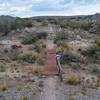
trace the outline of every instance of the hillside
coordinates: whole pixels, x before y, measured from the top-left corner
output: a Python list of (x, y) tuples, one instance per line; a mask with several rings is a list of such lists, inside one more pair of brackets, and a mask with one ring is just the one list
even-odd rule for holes
[[(42, 22), (42, 24), (44, 23), (45, 25), (48, 20), (48, 23), (51, 23), (59, 25), (62, 27), (64, 27), (64, 25), (67, 29), (68, 22), (71, 21), (70, 24), (72, 23), (73, 25), (68, 27), (74, 27), (74, 25), (75, 24), (76, 26), (75, 27), (78, 28), (82, 28), (84, 29), (86, 27), (90, 29), (87, 29), (91, 31), (89, 32), (93, 32), (97, 31), (95, 32), (99, 31), (100, 22), (99, 18), (100, 20), (100, 14), (94, 14), (96, 15), (81, 16), (67, 16), (69, 17), (65, 16), (44, 16), (29, 18), (19, 18), (17, 17), (13, 18), (15, 17), (5, 16), (0, 16), (0, 27), (1, 25), (0, 30), (0, 32), (2, 32), (6, 34), (7, 33), (11, 30), (19, 28), (32, 27), (33, 24), (34, 26), (34, 21), (38, 22)], [(85, 25), (82, 25), (83, 24)]]
[[(0, 16), (0, 100), (57, 100), (99, 100), (100, 96), (100, 14), (94, 14), (96, 15), (78, 16), (43, 16), (27, 18), (23, 18), (7, 16)], [(61, 55), (60, 63), (62, 67), (61, 73), (63, 73), (61, 77), (57, 66), (57, 58), (56, 60), (57, 53), (60, 53)], [(60, 81), (62, 76), (63, 81)]]

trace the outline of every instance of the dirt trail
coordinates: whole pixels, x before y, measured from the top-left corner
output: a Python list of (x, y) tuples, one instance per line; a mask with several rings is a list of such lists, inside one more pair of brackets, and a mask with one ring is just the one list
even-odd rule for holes
[(59, 90), (59, 88), (61, 85), (61, 84), (58, 77), (54, 75), (56, 74), (53, 73), (57, 73), (56, 62), (55, 54), (56, 52), (55, 45), (52, 40), (49, 40), (49, 38), (46, 42), (47, 51), (47, 55), (45, 64), (46, 66), (44, 68), (45, 73), (46, 72), (51, 76), (48, 76), (48, 77), (44, 79), (43, 90), (43, 92), (42, 92), (36, 96), (37, 97), (33, 100), (65, 100), (67, 99), (62, 99), (65, 97), (60, 95), (62, 94), (63, 95)]
[(44, 80), (44, 83), (43, 92), (42, 92), (36, 96), (37, 97), (33, 99), (36, 100), (67, 100), (67, 99), (63, 93), (62, 94), (60, 90), (59, 92), (59, 88), (61, 87), (61, 84), (57, 76), (50, 76)]
[(47, 50), (50, 49), (48, 50), (53, 49), (55, 48), (55, 45), (52, 40), (48, 40), (46, 42)]
[(61, 99), (60, 93), (61, 94), (57, 88), (59, 88), (60, 87), (59, 82), (60, 84), (59, 79), (59, 78), (52, 73), (56, 73), (54, 72), (57, 71), (56, 66), (56, 62), (55, 55), (56, 51), (55, 50), (55, 46), (52, 40), (47, 40), (46, 45), (47, 43), (47, 52), (46, 67), (44, 68), (44, 72), (45, 71), (51, 75), (49, 76), (48, 77), (44, 79), (43, 90), (43, 92), (42, 92), (36, 96), (37, 97), (33, 100), (64, 100), (66, 99)]
[(57, 79), (50, 77), (51, 78), (47, 78), (44, 83), (44, 88), (43, 92), (44, 90), (43, 95), (41, 100), (57, 100), (56, 95), (57, 91), (56, 93), (57, 81)]

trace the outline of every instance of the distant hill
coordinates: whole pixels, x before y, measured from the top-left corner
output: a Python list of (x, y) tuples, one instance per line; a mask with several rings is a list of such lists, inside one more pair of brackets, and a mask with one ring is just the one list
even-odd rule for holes
[[(5, 35), (7, 34), (12, 30), (20, 29), (26, 27), (32, 27), (34, 23), (34, 21), (40, 22), (45, 24), (45, 23), (49, 22), (48, 23), (58, 24), (62, 26), (63, 27), (64, 25), (66, 29), (67, 27), (65, 26), (69, 25), (69, 26), (69, 27), (73, 27), (73, 25), (77, 26), (81, 26), (88, 29), (89, 27), (90, 32), (100, 32), (100, 28), (99, 30), (100, 24), (100, 14), (98, 13), (93, 15), (88, 15), (84, 16), (86, 15), (74, 16), (42, 16), (27, 18), (12, 17), (10, 16), (0, 16), (0, 34)], [(70, 25), (68, 24), (72, 24)]]

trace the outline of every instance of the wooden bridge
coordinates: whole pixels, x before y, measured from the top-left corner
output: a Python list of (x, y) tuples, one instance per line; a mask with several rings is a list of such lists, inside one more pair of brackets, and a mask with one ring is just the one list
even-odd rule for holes
[(47, 51), (47, 55), (45, 63), (45, 66), (43, 70), (44, 72), (52, 75), (57, 74), (57, 69), (56, 65), (57, 67), (55, 55), (56, 51), (55, 49), (50, 49), (48, 50)]
[(56, 57), (56, 49), (54, 44), (53, 41), (49, 40), (47, 40), (46, 45), (47, 49), (47, 53), (46, 57), (45, 66), (43, 69), (44, 72), (48, 74), (55, 75), (53, 74), (57, 74), (57, 70)]

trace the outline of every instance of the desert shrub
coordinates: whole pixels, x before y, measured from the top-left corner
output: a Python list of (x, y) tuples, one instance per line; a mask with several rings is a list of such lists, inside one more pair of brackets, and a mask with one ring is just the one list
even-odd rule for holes
[(0, 89), (1, 91), (5, 91), (9, 88), (8, 87), (7, 83), (2, 83), (4, 84), (0, 84)]
[(66, 50), (63, 55), (62, 57), (63, 61), (62, 59), (63, 63), (77, 62), (84, 62), (84, 58), (80, 53), (70, 49), (71, 50)]
[(42, 55), (39, 53), (31, 51), (24, 51), (24, 52), (19, 54), (18, 57), (20, 59), (27, 62), (32, 63), (40, 63), (42, 58)]
[(31, 32), (33, 33), (26, 34), (26, 36), (22, 39), (21, 43), (22, 41), (22, 44), (31, 44), (37, 41), (38, 38), (37, 37), (36, 32)]
[(63, 54), (66, 50), (67, 50), (71, 49), (67, 43), (63, 40), (60, 40), (56, 42), (56, 43), (58, 47), (58, 51), (62, 51)]
[(98, 40), (95, 40), (95, 44), (99, 47), (100, 47), (100, 39), (96, 39)]
[(64, 33), (57, 33), (55, 37), (54, 38), (54, 43), (57, 43), (58, 41), (66, 39), (66, 34)]
[(73, 29), (78, 29), (80, 27), (80, 23), (79, 22), (74, 20), (70, 20), (69, 22), (68, 20), (66, 24), (68, 24), (66, 25)]
[(57, 25), (57, 19), (49, 19), (48, 21), (50, 22), (48, 23), (55, 24)]
[(40, 73), (41, 71), (41, 70), (40, 66), (36, 65), (35, 64), (32, 68), (32, 72), (35, 73)]
[(35, 45), (35, 50), (38, 52), (46, 51), (44, 50), (46, 47), (46, 45), (42, 42), (44, 41), (40, 40), (36, 42)]
[(95, 42), (91, 44), (88, 48), (82, 51), (82, 54), (86, 56), (88, 56), (88, 57), (93, 59), (93, 57), (95, 61), (98, 62), (100, 61), (100, 40), (96, 40)]
[(13, 23), (12, 25), (12, 29), (21, 29), (27, 27), (32, 27), (32, 19), (30, 18), (19, 18), (17, 17)]
[(47, 26), (48, 25), (48, 21), (46, 19), (42, 18), (39, 18), (35, 19), (36, 21), (42, 23), (43, 26)]
[(92, 65), (88, 66), (88, 68), (92, 74), (99, 74), (100, 72), (100, 65), (98, 64), (90, 64)]
[(41, 22), (45, 19), (42, 18), (41, 18), (34, 19), (38, 22)]
[(55, 34), (54, 39), (54, 43), (55, 43), (60, 40), (67, 40), (74, 39), (76, 37), (75, 32), (70, 29), (71, 30), (66, 31), (68, 30), (62, 30), (62, 31)]
[(85, 30), (89, 30), (92, 26), (91, 27), (92, 24), (91, 23), (87, 21), (84, 21), (80, 23), (80, 28), (84, 29)]
[(1, 64), (0, 65), (0, 72), (5, 72), (6, 70), (5, 65)]
[(35, 95), (37, 94), (38, 90), (36, 89), (32, 89), (32, 94)]
[(86, 38), (84, 39), (89, 38), (91, 37), (91, 36), (89, 32), (90, 31), (84, 31), (84, 32), (80, 34), (81, 39), (82, 38)]
[(47, 35), (47, 32), (37, 32), (37, 38), (40, 39), (46, 39)]
[(68, 48), (69, 47), (67, 43), (63, 40), (58, 40), (60, 41), (56, 41), (58, 42), (56, 43), (58, 47), (63, 47)]
[(71, 85), (75, 85), (79, 84), (79, 80), (76, 74), (72, 72), (70, 72), (67, 79), (67, 83)]
[(62, 23), (63, 19), (57, 18), (53, 19), (49, 19), (48, 21), (53, 24), (60, 25)]
[(34, 31), (30, 33), (25, 35), (25, 37), (23, 37), (22, 42), (22, 44), (30, 44), (34, 43), (40, 39), (46, 39), (47, 35), (47, 33), (45, 32), (36, 32)]
[(27, 97), (26, 96), (22, 96), (21, 95), (20, 100), (27, 100)]
[(60, 19), (56, 19), (55, 22), (56, 25), (60, 25), (60, 27), (65, 28), (67, 28), (67, 25), (65, 20), (61, 18)]
[(47, 26), (48, 25), (48, 21), (46, 20), (44, 20), (41, 22), (43, 26)]

